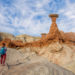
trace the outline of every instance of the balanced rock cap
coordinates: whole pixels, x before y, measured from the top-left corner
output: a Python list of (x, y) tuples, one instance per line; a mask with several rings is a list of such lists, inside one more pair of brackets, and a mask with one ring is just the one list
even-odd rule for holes
[(58, 14), (50, 14), (49, 17), (59, 17)]

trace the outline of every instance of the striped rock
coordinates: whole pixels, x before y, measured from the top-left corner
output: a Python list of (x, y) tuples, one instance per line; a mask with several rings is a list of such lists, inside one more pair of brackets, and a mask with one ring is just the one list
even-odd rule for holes
[(32, 60), (25, 62), (27, 63), (22, 63), (18, 65), (19, 64), (15, 65), (9, 65), (9, 70), (3, 75), (75, 75), (75, 74), (70, 71), (67, 70), (57, 65), (47, 61), (46, 59), (39, 57), (35, 56), (37, 57), (32, 58)]

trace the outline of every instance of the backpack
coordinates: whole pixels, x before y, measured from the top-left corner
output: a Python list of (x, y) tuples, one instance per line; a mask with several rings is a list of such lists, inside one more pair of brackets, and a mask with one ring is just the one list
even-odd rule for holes
[(0, 54), (2, 55), (6, 53), (6, 47), (2, 47), (0, 50)]
[(0, 58), (1, 56), (1, 47), (0, 49)]

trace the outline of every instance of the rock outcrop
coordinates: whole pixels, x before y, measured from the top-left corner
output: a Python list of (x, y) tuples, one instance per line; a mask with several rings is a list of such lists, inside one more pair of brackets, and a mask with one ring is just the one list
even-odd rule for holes
[(44, 59), (40, 59), (40, 56), (39, 58), (35, 57), (40, 60), (34, 61), (36, 59), (32, 60), (35, 62), (31, 62), (27, 64), (23, 64), (18, 66), (16, 66), (7, 71), (8, 72), (3, 75), (11, 75), (9, 74), (14, 75), (24, 75), (22, 74), (27, 75), (75, 75), (75, 74), (70, 71), (69, 71), (54, 64), (50, 63)]
[(61, 34), (64, 39), (65, 40), (75, 43), (75, 33), (73, 32), (66, 32), (60, 31)]
[(31, 42), (36, 41), (40, 39), (40, 37), (35, 37), (27, 35), (26, 34), (22, 35), (15, 36), (11, 34), (2, 32), (0, 32), (0, 41), (7, 39), (18, 41), (27, 42)]
[(61, 35), (56, 23), (56, 18), (59, 16), (56, 14), (50, 14), (52, 15), (48, 15), (51, 17), (52, 21), (52, 22), (49, 32), (47, 36), (47, 39), (52, 40), (60, 41), (58, 40), (62, 39)]
[[(72, 67), (72, 62), (75, 62), (75, 46), (70, 44), (66, 44), (57, 42), (54, 42), (48, 45), (46, 45), (42, 47), (38, 46), (40, 47), (35, 46), (33, 47), (34, 46), (27, 47), (27, 46), (23, 48), (22, 52), (23, 51), (24, 53), (25, 49), (27, 49), (28, 47), (29, 50), (34, 52), (38, 55), (43, 57), (47, 59), (51, 62), (53, 63), (61, 66), (68, 69), (69, 70), (75, 73), (75, 68), (73, 65)], [(73, 69), (72, 70), (72, 68), (73, 68)]]
[(24, 42), (30, 42), (37, 41), (41, 38), (39, 37), (35, 37), (24, 34), (25, 35), (20, 35), (16, 36), (16, 40), (22, 40)]
[(0, 32), (0, 46), (2, 46), (2, 43), (6, 43), (6, 46), (9, 47), (13, 48), (20, 47), (24, 47), (24, 44), (27, 43), (39, 40), (41, 38), (39, 37), (35, 37), (24, 34), (25, 35), (19, 35), (15, 37), (14, 35), (7, 33)]
[(50, 62), (46, 59), (39, 56), (35, 53), (30, 51), (29, 49), (26, 49), (25, 53), (21, 52), (23, 51), (18, 50), (18, 51), (14, 49), (10, 49), (12, 48), (8, 49), (7, 53), (7, 57), (6, 64), (5, 66), (1, 66), (0, 64), (0, 75), (75, 75), (75, 74), (70, 71), (67, 70), (61, 67)]

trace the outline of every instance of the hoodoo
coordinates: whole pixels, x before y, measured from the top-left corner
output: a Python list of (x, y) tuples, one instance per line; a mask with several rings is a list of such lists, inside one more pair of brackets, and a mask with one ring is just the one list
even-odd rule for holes
[(56, 39), (57, 40), (61, 39), (61, 35), (56, 23), (56, 18), (58, 18), (58, 14), (50, 14), (49, 17), (51, 18), (52, 22), (49, 32), (47, 36), (47, 39), (51, 40)]
[(41, 36), (41, 40), (44, 40), (45, 39), (47, 34), (46, 33), (42, 33)]

